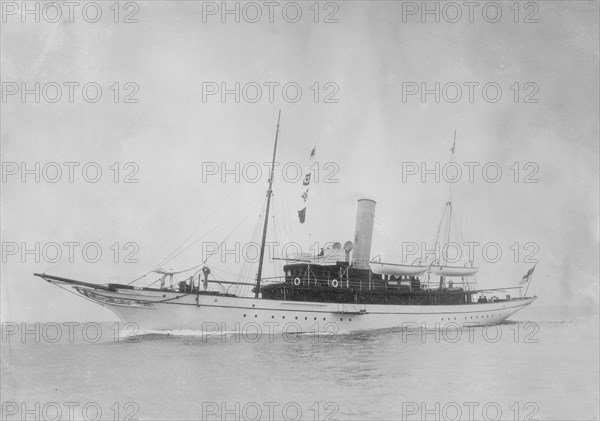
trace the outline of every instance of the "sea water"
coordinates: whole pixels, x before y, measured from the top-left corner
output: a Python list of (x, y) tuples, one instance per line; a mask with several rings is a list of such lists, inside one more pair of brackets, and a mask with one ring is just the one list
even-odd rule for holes
[(20, 419), (259, 420), (587, 420), (598, 419), (598, 321), (596, 316), (563, 314), (550, 311), (540, 317), (539, 307), (535, 313), (527, 309), (501, 325), (481, 328), (443, 329), (436, 332), (407, 328), (335, 335), (280, 335), (247, 331), (243, 334), (221, 332), (205, 336), (197, 332), (138, 332), (134, 337), (130, 326), (111, 323), (34, 324), (4, 323), (2, 337), (2, 420)]

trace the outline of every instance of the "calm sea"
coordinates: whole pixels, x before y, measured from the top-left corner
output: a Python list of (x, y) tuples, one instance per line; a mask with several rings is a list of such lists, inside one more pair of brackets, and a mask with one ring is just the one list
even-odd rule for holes
[(286, 337), (279, 335), (229, 334), (206, 337), (193, 332), (148, 333), (132, 337), (125, 326), (111, 324), (4, 324), (2, 343), (2, 419), (36, 419), (245, 420), (495, 420), (598, 420), (599, 369), (597, 317), (566, 315), (548, 310), (545, 314), (527, 309), (514, 317), (512, 322), (491, 328), (451, 329), (437, 333), (391, 330), (330, 336), (298, 335)]

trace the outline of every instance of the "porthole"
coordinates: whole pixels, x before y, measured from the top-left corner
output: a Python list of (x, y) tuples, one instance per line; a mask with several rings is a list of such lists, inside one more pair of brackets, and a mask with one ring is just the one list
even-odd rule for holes
[(343, 321), (343, 318), (340, 318), (340, 321)]
[(244, 314), (243, 317), (246, 317), (246, 314)]
[(352, 320), (350, 317), (349, 319), (350, 323)]
[(314, 317), (315, 322), (317, 319), (317, 317)]
[(296, 316), (295, 319), (296, 320), (299, 318)]
[(256, 313), (254, 317), (257, 318), (257, 314)]
[(282, 316), (282, 319), (285, 319), (285, 316)]
[(325, 319), (327, 318), (323, 318), (323, 321), (327, 320)]
[(309, 318), (305, 317), (305, 321), (306, 320)]
[(272, 319), (274, 319), (274, 315), (272, 315)]

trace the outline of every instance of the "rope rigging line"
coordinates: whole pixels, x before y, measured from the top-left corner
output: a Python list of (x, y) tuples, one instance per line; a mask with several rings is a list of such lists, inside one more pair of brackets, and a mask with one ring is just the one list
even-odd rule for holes
[(440, 220), (436, 233), (435, 238), (434, 245), (439, 243), (439, 239), (441, 230), (444, 220), (444, 218), (446, 214), (447, 205), (445, 203)]
[(149, 271), (128, 283), (126, 284), (129, 285), (130, 285), (145, 277), (154, 271), (151, 271), (153, 270)]
[(212, 216), (216, 214), (218, 209), (222, 206), (225, 201), (231, 194), (235, 189), (235, 185), (223, 198), (219, 204), (213, 208), (209, 215), (194, 229), (190, 235), (183, 240), (180, 244), (176, 246), (174, 250), (169, 253), (166, 258), (165, 258), (159, 263), (158, 263), (156, 267), (159, 267), (167, 262), (172, 258), (171, 256), (178, 251), (178, 249), (182, 247), (185, 243), (197, 233), (200, 229)]
[[(273, 231), (275, 240), (276, 248), (274, 252), (274, 258), (281, 257), (279, 253), (278, 252), (278, 247), (281, 247), (282, 245), (283, 244), (279, 243), (281, 236), (281, 230), (278, 226), (276, 222), (275, 215), (275, 211), (272, 217), (272, 219)], [(280, 260), (276, 260), (275, 263), (275, 267), (277, 272), (281, 273), (283, 268), (282, 267), (282, 261)]]
[[(143, 278), (149, 274), (152, 273), (161, 266), (168, 261), (173, 259), (190, 248), (204, 238), (219, 228), (235, 216), (237, 216), (244, 208), (240, 208), (237, 212), (233, 214), (209, 231), (171, 257), (167, 260), (163, 260), (163, 262), (155, 267), (150, 271), (138, 278), (128, 284), (129, 285)], [(256, 207), (256, 206), (250, 210), (250, 211), (236, 226), (229, 234), (226, 239), (230, 237), (241, 224), (245, 221), (247, 217)], [(210, 255), (200, 264), (184, 270), (178, 272), (181, 273), (189, 271), (197, 268), (205, 264), (208, 259), (213, 256)], [(213, 255), (219, 250), (218, 248)]]
[(434, 217), (432, 218), (427, 226), (424, 231), (420, 239), (420, 243), (422, 243), (429, 238), (429, 232), (436, 221), (441, 220), (439, 219), (443, 218), (443, 211), (441, 217), (438, 218)]
[[(224, 239), (220, 244), (224, 244), (231, 236), (241, 225), (256, 208), (259, 205), (255, 205), (255, 207), (250, 209), (250, 210), (243, 218), (234, 228)], [(215, 252), (204, 259), (203, 264), (210, 258), (216, 254), (219, 250), (221, 246), (219, 246)]]
[(190, 247), (198, 241), (206, 236), (211, 233), (238, 213), (232, 215), (224, 221), (198, 239), (197, 241), (189, 245), (178, 253), (174, 255), (173, 254), (194, 235), (198, 232), (201, 227), (215, 214), (217, 210), (224, 202), (227, 197), (233, 192), (234, 188), (232, 188), (225, 196), (221, 202), (215, 207), (208, 217), (204, 219), (194, 231), (170, 253), (162, 260), (151, 270), (142, 275), (128, 283), (127, 285), (130, 285), (136, 282), (150, 274), (154, 272), (154, 270), (159, 268), (166, 263), (179, 255)]
[[(204, 265), (210, 258), (216, 254), (217, 254), (221, 247), (221, 245), (225, 243), (242, 224), (250, 214), (251, 213), (255, 210), (256, 206), (255, 207), (250, 209), (250, 210), (244, 217), (223, 240), (220, 244), (221, 244), (214, 253), (213, 253), (205, 258), (202, 263), (191, 268), (186, 270), (180, 271), (177, 273), (182, 273), (190, 271), (190, 270), (198, 268)], [(217, 269), (216, 270), (220, 270), (221, 269)], [(213, 270), (215, 270), (215, 269), (214, 267)], [(153, 282), (156, 283), (157, 281)]]
[[(179, 252), (169, 259), (171, 260), (178, 256), (182, 253), (190, 248), (204, 238), (219, 228), (235, 216), (239, 216), (238, 215), (243, 209), (244, 208), (240, 208), (237, 212), (233, 214), (221, 223), (216, 226), (211, 230), (193, 242), (191, 243)], [(235, 229), (246, 219), (249, 214), (249, 212), (236, 227)], [(255, 209), (256, 208), (252, 208), (251, 211)]]
[[(289, 202), (285, 200), (280, 201), (276, 201), (276, 205), (280, 207), (279, 218), (281, 221), (281, 226), (283, 229), (284, 241), (288, 242), (295, 238), (293, 234), (293, 229), (291, 219), (291, 211), (289, 206)], [(281, 215), (285, 215), (282, 220)]]

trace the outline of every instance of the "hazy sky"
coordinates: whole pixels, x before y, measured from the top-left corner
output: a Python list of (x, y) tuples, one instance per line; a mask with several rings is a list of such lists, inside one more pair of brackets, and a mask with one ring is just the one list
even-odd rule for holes
[[(264, 201), (267, 173), (260, 182), (236, 181), (232, 175), (223, 183), (218, 174), (203, 180), (203, 163), (225, 163), (227, 168), (270, 161), (278, 109), (282, 109), (279, 160), (304, 166), (315, 143), (318, 146), (315, 160), (323, 176), (335, 168), (335, 183), (313, 182), (305, 225), (300, 227), (295, 218), (301, 186), (276, 174), (274, 216), (283, 227), (281, 240), (344, 242), (353, 238), (357, 198), (368, 197), (377, 201), (373, 254), (397, 255), (403, 243), (430, 239), (447, 197), (447, 185), (414, 175), (403, 179), (403, 164), (425, 162), (428, 168), (448, 162), (454, 131), (457, 130), (456, 161), (478, 163), (471, 184), (466, 173), (455, 186), (455, 209), (466, 241), (501, 245), (502, 256), (495, 264), (476, 249), (475, 264), (481, 267), (478, 280), (481, 287), (515, 285), (532, 264), (523, 260), (533, 249), (538, 263), (532, 287), (540, 299), (535, 305), (586, 306), (598, 314), (598, 4), (592, 1), (538, 2), (539, 10), (520, 10), (517, 24), (511, 2), (501, 3), (502, 18), (494, 24), (492, 9), (484, 18), (479, 8), (469, 22), (468, 8), (456, 24), (448, 8), (438, 24), (431, 15), (424, 24), (419, 13), (409, 16), (406, 1), (321, 3), (317, 24), (313, 2), (298, 3), (303, 17), (291, 24), (275, 9), (271, 24), (266, 6), (257, 24), (244, 21), (254, 19), (254, 10), (246, 9), (238, 24), (233, 16), (212, 15), (212, 3), (169, 1), (137, 2), (139, 10), (120, 10), (117, 24), (113, 10), (102, 2), (102, 19), (89, 24), (78, 8), (71, 22), (65, 5), (62, 20), (50, 23), (56, 11), (47, 9), (40, 23), (21, 22), (21, 11), (4, 11), (1, 31), (2, 82), (4, 95), (1, 105), (3, 184), (2, 184), (2, 320), (108, 320), (114, 317), (108, 310), (77, 298), (31, 275), (38, 271), (97, 283), (132, 280), (153, 268), (191, 234), (189, 242), (200, 241), (164, 266), (184, 269), (202, 261), (202, 241), (222, 242), (238, 224), (228, 243), (250, 241)], [(207, 85), (233, 89), (237, 81), (247, 95), (235, 103), (233, 94), (206, 96)], [(97, 242), (102, 248), (102, 258), (94, 264), (82, 258), (82, 245)], [(99, 102), (89, 103), (82, 96), (81, 85), (95, 83), (103, 89)], [(438, 104), (433, 94), (403, 96), (408, 86), (433, 89), (439, 82), (442, 95)], [(291, 82), (302, 89), (302, 97), (295, 103), (285, 99), (281, 87)], [(496, 184), (485, 180), (480, 169), (490, 163), (504, 171)], [(39, 162), (41, 182), (35, 182), (35, 173), (21, 182), (20, 173), (12, 175), (22, 162), (31, 170)], [(97, 183), (85, 181), (81, 168), (92, 162), (103, 174)], [(38, 81), (42, 96), (7, 95), (15, 87), (33, 89)], [(216, 268), (239, 274), (240, 265), (232, 262), (211, 263)], [(55, 253), (46, 244), (60, 243), (63, 258), (55, 264), (49, 262)], [(23, 245), (33, 250), (36, 242), (49, 253), (20, 255)], [(61, 165), (63, 176), (55, 184), (44, 179), (54, 177), (53, 161)], [(74, 261), (69, 263), (65, 243), (76, 242)], [(123, 263), (124, 258), (132, 249), (140, 263)], [(247, 100), (254, 96), (257, 83), (264, 94), (256, 103)], [(66, 82), (74, 82), (74, 100), (69, 102)], [(62, 98), (55, 103), (55, 84), (62, 86)], [(498, 85), (503, 93), (497, 102), (490, 102)], [(74, 167), (74, 182), (69, 183), (67, 162)], [(268, 97), (268, 83), (275, 83), (272, 104)], [(454, 103), (456, 85), (462, 88), (462, 98)], [(132, 12), (137, 24), (121, 21)], [(468, 84), (474, 87), (473, 102), (468, 97)], [(114, 244), (119, 242), (117, 263), (114, 262)], [(129, 173), (138, 183), (123, 183)], [(487, 98), (480, 87), (491, 83)], [(288, 8), (286, 18), (293, 21), (294, 10)], [(124, 103), (127, 93), (138, 103)], [(9, 253), (13, 243), (20, 247), (14, 255)], [(124, 248), (125, 243), (135, 243), (139, 249)], [(527, 174), (538, 183), (523, 183)], [(332, 13), (337, 22), (322, 21)], [(515, 165), (521, 169), (515, 184)], [(521, 250), (515, 263), (515, 245)]]

